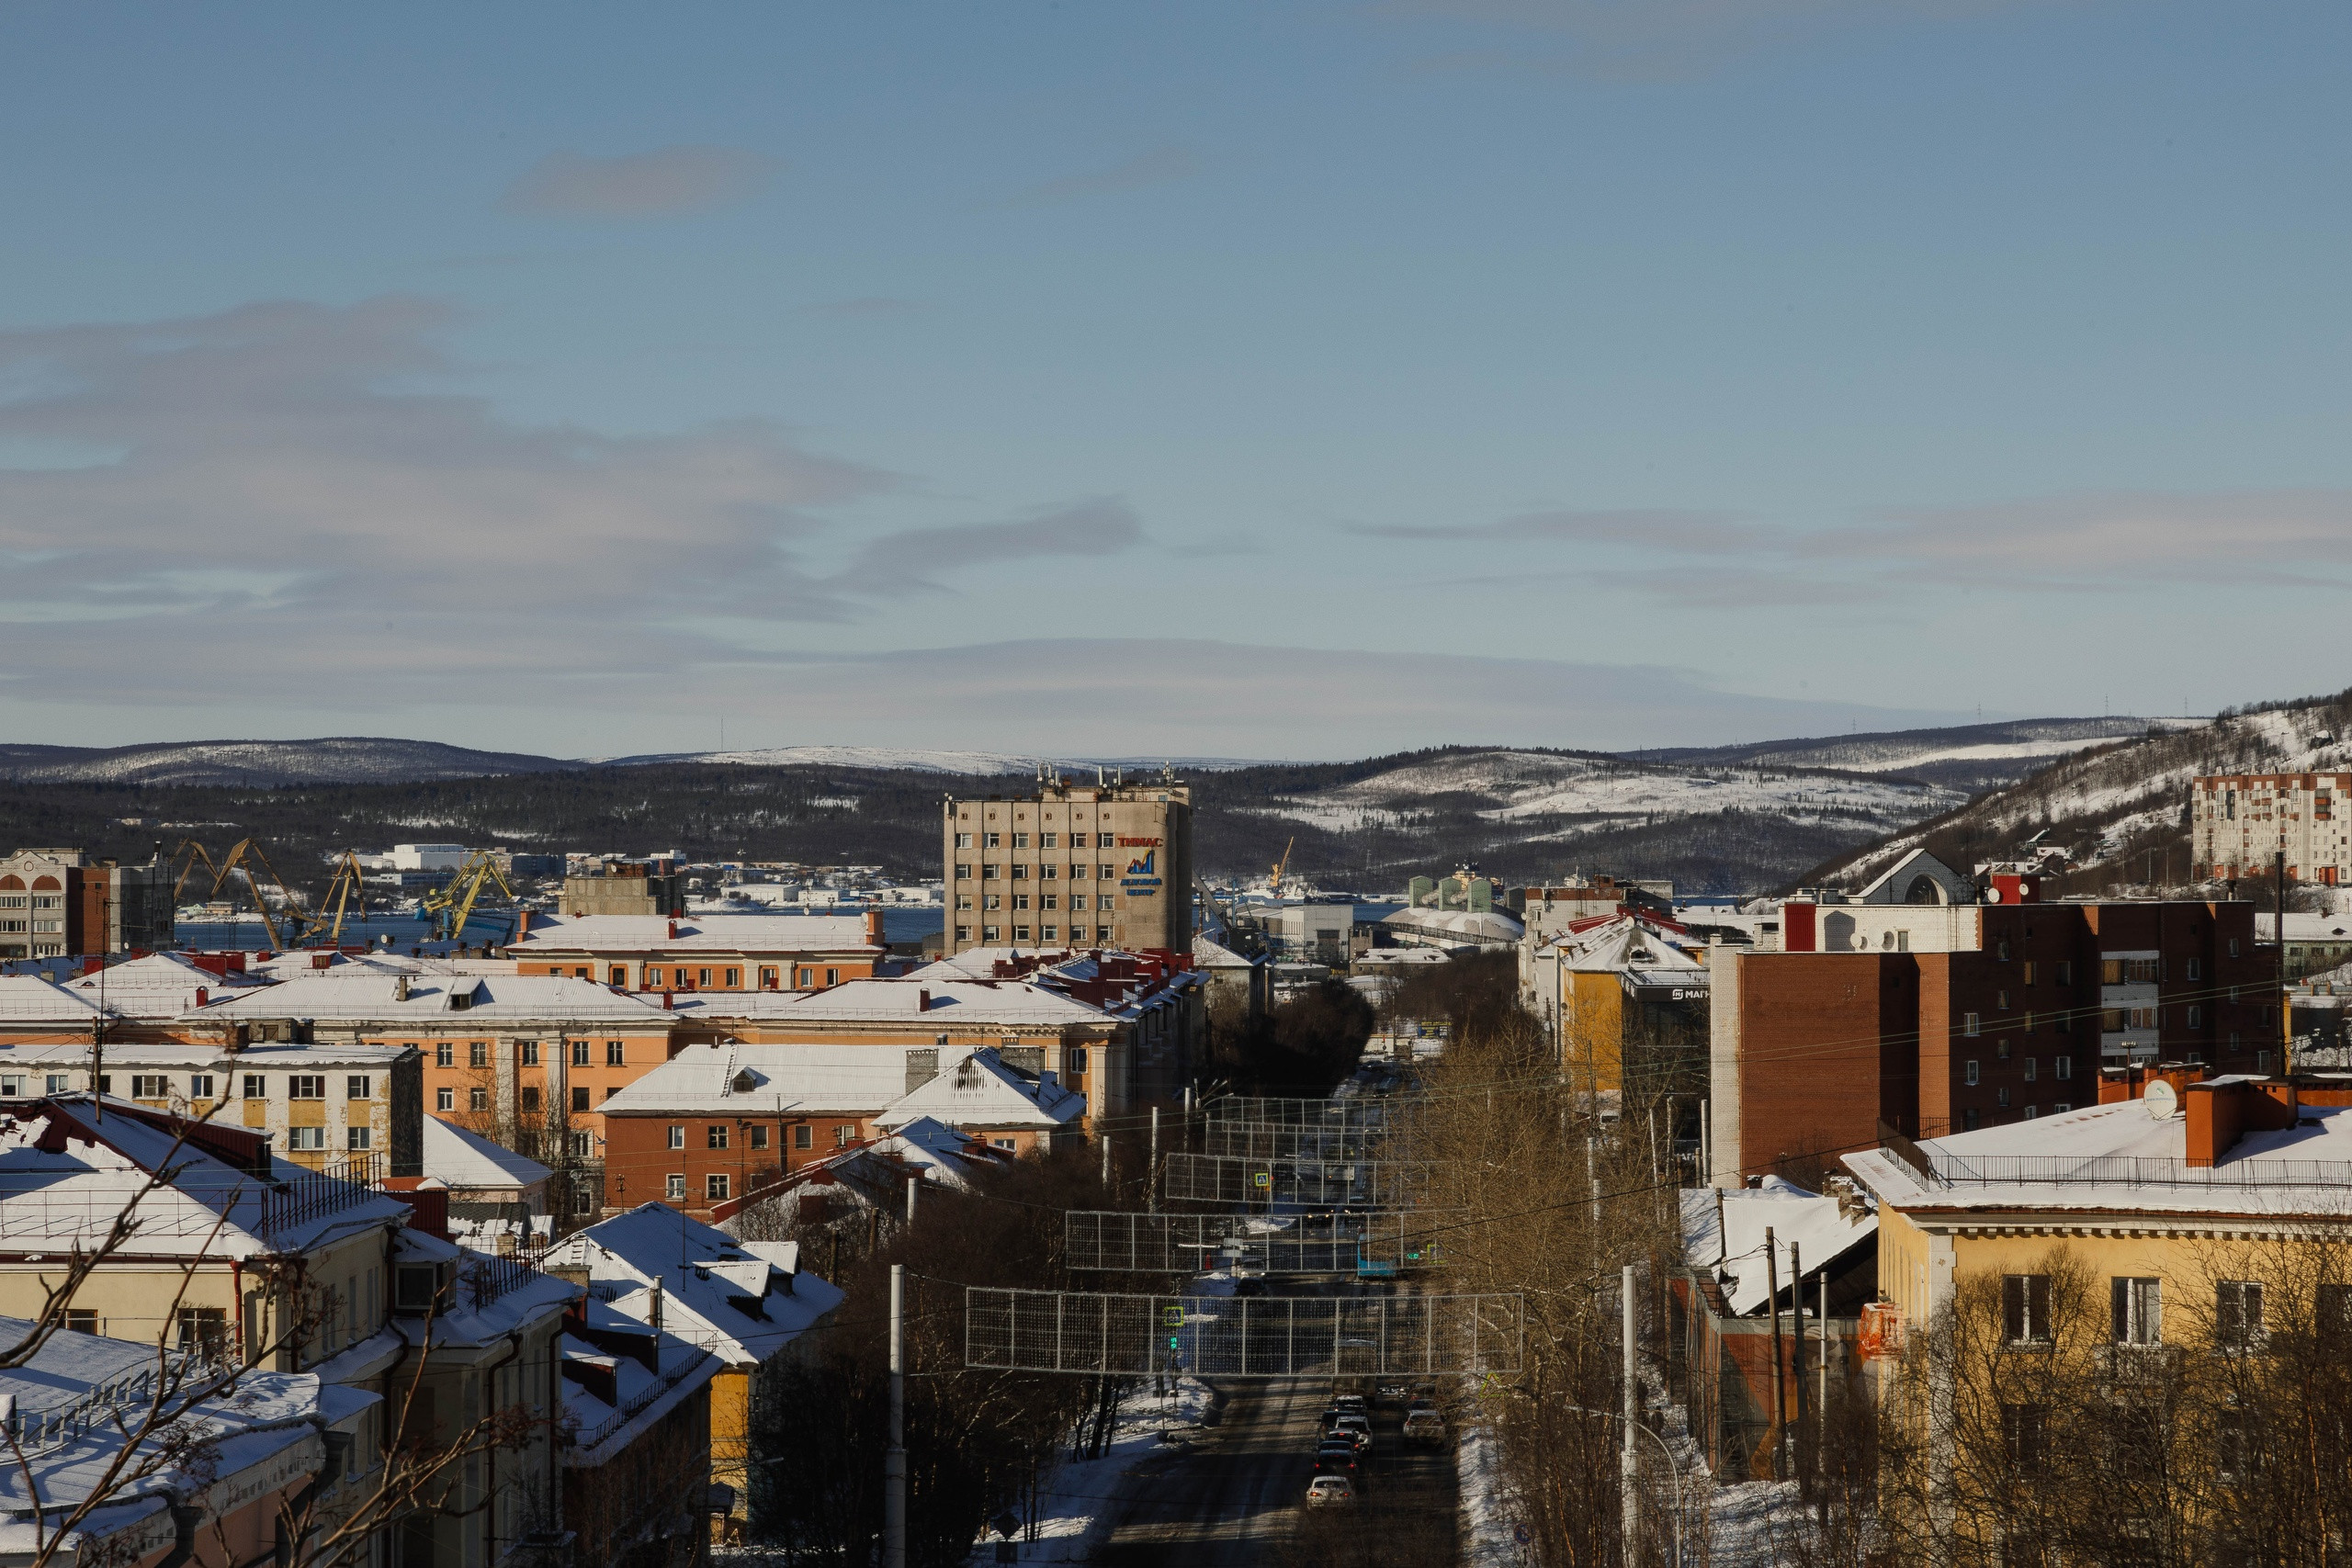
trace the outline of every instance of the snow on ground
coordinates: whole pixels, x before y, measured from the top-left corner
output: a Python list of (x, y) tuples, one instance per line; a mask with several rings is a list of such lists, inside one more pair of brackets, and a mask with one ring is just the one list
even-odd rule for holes
[[(1114, 1424), (1112, 1439), (1100, 1459), (1060, 1461), (1040, 1494), (1035, 1540), (1025, 1533), (1018, 1539), (1018, 1561), (1025, 1563), (1083, 1562), (1100, 1546), (1123, 1497), (1122, 1482), (1125, 1473), (1164, 1449), (1161, 1433), (1197, 1426), (1211, 1405), (1210, 1390), (1197, 1380), (1184, 1378), (1174, 1381), (1166, 1398), (1155, 1397), (1148, 1385), (1126, 1393)], [(969, 1561), (975, 1565), (996, 1562), (995, 1536), (989, 1535), (977, 1544)]]
[(1768, 813), (1796, 821), (1826, 821), (1894, 829), (1950, 810), (1967, 798), (1962, 791), (1905, 781), (1747, 766), (1688, 767), (1524, 751), (1484, 751), (1417, 762), (1327, 791), (1279, 799), (1262, 813), (1342, 832), (1408, 822), (1426, 811), (1431, 797), (1469, 795), (1490, 802), (1476, 815), (1498, 824), (1555, 816), (1582, 818), (1576, 830), (1659, 816), (1679, 817), (1736, 811)]
[(1460, 1503), (1460, 1538), (1464, 1568), (1519, 1568), (1523, 1554), (1513, 1538), (1514, 1521), (1501, 1464), (1499, 1446), (1491, 1427), (1484, 1420), (1465, 1421), (1458, 1427), (1455, 1452)]

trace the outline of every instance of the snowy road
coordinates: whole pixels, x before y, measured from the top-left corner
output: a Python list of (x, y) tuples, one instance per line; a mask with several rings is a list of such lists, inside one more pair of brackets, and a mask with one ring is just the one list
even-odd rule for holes
[(1169, 1456), (1127, 1477), (1126, 1497), (1095, 1561), (1108, 1568), (1241, 1568), (1284, 1562), (1358, 1562), (1371, 1552), (1390, 1568), (1437, 1568), (1455, 1562), (1456, 1478), (1452, 1452), (1404, 1447), (1395, 1410), (1375, 1413), (1377, 1446), (1362, 1502), (1352, 1510), (1335, 1509), (1308, 1517), (1301, 1502), (1330, 1386), (1321, 1382), (1221, 1383), (1227, 1400), (1215, 1438), (1192, 1454)]

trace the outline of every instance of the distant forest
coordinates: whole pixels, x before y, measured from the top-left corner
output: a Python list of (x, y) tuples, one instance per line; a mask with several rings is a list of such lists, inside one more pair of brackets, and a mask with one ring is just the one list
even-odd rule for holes
[[(381, 851), (396, 841), (445, 840), (538, 852), (680, 852), (690, 858), (877, 865), (901, 878), (939, 875), (939, 807), (946, 795), (1021, 794), (1022, 777), (964, 777), (930, 772), (800, 765), (650, 764), (414, 783), (223, 787), (112, 784), (0, 785), (0, 847), (71, 846), (129, 862), (196, 838), (216, 853), (242, 837), (258, 839), (288, 885), (315, 893), (324, 887), (330, 861), (344, 850)], [(1400, 890), (1413, 874), (1441, 873), (1466, 861), (1509, 881), (1551, 881), (1576, 870), (1670, 879), (1692, 892), (1753, 891), (1786, 883), (1806, 867), (1878, 837), (1871, 828), (1803, 825), (1737, 811), (1611, 828), (1546, 818), (1496, 822), (1479, 815), (1493, 803), (1476, 794), (1430, 796), (1408, 823), (1340, 833), (1266, 813), (1278, 796), (1311, 795), (1430, 756), (1432, 752), (1343, 763), (1272, 765), (1193, 775), (1198, 868), (1204, 876), (1263, 875), (1293, 838), (1292, 872), (1319, 885), (1362, 891)]]

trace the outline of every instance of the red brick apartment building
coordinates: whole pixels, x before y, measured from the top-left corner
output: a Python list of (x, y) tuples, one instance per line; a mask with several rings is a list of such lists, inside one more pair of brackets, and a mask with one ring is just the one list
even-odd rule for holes
[(557, 919), (529, 919), (505, 951), (522, 976), (563, 976), (640, 992), (810, 990), (871, 976), (886, 953), (882, 911), (870, 909), (861, 916), (729, 915), (698, 918), (634, 915), (588, 915)]
[(1982, 907), (1973, 942), (1955, 952), (1715, 952), (1712, 967), (1710, 1173), (1717, 1180), (1835, 1164), (1838, 1153), (1877, 1146), (1879, 1122), (1917, 1139), (2016, 1122), (2097, 1102), (2101, 1069), (2171, 1061), (2210, 1064), (2222, 1073), (2268, 1073), (2281, 1068), (2273, 951), (2256, 948), (2251, 902), (2037, 903), (2028, 886), (2026, 901)]

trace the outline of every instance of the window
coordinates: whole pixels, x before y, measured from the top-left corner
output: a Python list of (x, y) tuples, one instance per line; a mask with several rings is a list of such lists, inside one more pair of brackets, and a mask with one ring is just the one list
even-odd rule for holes
[(1083, 895), (1072, 895), (1069, 899), (1069, 908), (1074, 911), (1084, 911), (1087, 907), (1087, 897)]
[(371, 1148), (371, 1129), (366, 1126), (353, 1126), (346, 1129), (346, 1149), (352, 1151), (366, 1151)]
[(2191, 1005), (2187, 1008), (2187, 1029), (2193, 1031), (2202, 1030), (2203, 1025), (2201, 1007)]
[(2035, 986), (2037, 978), (2037, 964), (2030, 960), (2021, 963), (2021, 984), (2028, 987)]
[(290, 1075), (288, 1081), (288, 1099), (293, 1100), (323, 1100), (325, 1096), (323, 1075)]
[(681, 1125), (670, 1125), (668, 1129), (668, 1147), (674, 1150), (681, 1150), (684, 1148), (684, 1128)]
[(2069, 1112), (2072, 1109), (2071, 1102), (2062, 1101), (2053, 1105), (2052, 1109), (2053, 1114)]
[(833, 1129), (835, 1147), (845, 1148), (851, 1142), (853, 1128), (851, 1124), (836, 1124)]
[(2217, 1414), (2215, 1427), (2215, 1456), (2217, 1478), (2227, 1483), (2242, 1483), (2253, 1480), (2258, 1471), (2259, 1449), (2253, 1413), (2243, 1410), (2224, 1410)]
[(183, 1307), (176, 1310), (177, 1347), (182, 1352), (217, 1361), (226, 1354), (228, 1348), (228, 1326), (226, 1310), (219, 1307)]
[[(1115, 838), (1113, 833), (1104, 832), (1098, 834), (1097, 848), (1115, 848)], [(1104, 874), (1110, 874), (1107, 867)]]
[(587, 1086), (572, 1086), (570, 1090), (571, 1111), (575, 1113), (583, 1113), (591, 1111), (591, 1089)]
[(987, 944), (996, 943), (1000, 939), (1000, 927), (993, 925), (983, 925), (982, 930), (982, 942)]
[(971, 928), (967, 925), (956, 925), (956, 940), (959, 942), (967, 942), (971, 940), (970, 933)]
[(1996, 1041), (1996, 1060), (2006, 1061), (2009, 1059), (2010, 1054), (2008, 1042), (2005, 1039)]
[(808, 1150), (813, 1147), (813, 1128), (806, 1123), (799, 1123), (793, 1128), (793, 1147), (797, 1150)]
[(288, 1129), (288, 1148), (294, 1151), (321, 1151), (326, 1147), (326, 1129), (322, 1126), (297, 1126)]
[(987, 863), (982, 865), (982, 880), (1001, 879), (1002, 867), (995, 863)]
[(454, 1044), (448, 1042), (436, 1043), (435, 1049), (435, 1066), (444, 1069), (454, 1066)]
[(1963, 1018), (1962, 1033), (1966, 1036), (1973, 1037), (1978, 1035), (1980, 1032), (1979, 1016), (1976, 1012), (1965, 1012)]
[(1015, 894), (1013, 897), (1013, 909), (1024, 911), (1031, 908), (1031, 899), (1028, 894)]
[(25, 1093), (25, 1077), (21, 1075), (0, 1076), (0, 1096), (11, 1098), (19, 1097)]
[(571, 1065), (577, 1066), (585, 1066), (590, 1065), (591, 1043), (584, 1039), (571, 1042)]
[(2047, 1344), (2051, 1338), (2049, 1293), (2050, 1277), (2046, 1275), (2004, 1275), (2003, 1283), (2004, 1340), (2010, 1345)]
[(2053, 1078), (2060, 1081), (2071, 1081), (2071, 1055), (2058, 1055), (2053, 1058)]
[(954, 842), (953, 847), (956, 849), (968, 849), (972, 847), (973, 836), (970, 832), (958, 832), (954, 835)]
[[(759, 971), (759, 985), (761, 989), (771, 990), (778, 988), (778, 969), (775, 966), (762, 966)], [(968, 897), (961, 897), (959, 900), (959, 908), (969, 908)], [(619, 1043), (609, 1043), (615, 1044)]]
[(454, 1089), (446, 1087), (435, 1089), (435, 1108), (437, 1111), (448, 1112), (454, 1111)]
[(1974, 1059), (1969, 1059), (1964, 1064), (1963, 1082), (1973, 1087), (1980, 1082), (1980, 1072), (1979, 1062)]
[(584, 1132), (573, 1132), (570, 1136), (570, 1147), (572, 1156), (576, 1159), (585, 1161), (594, 1158), (594, 1140), (591, 1134)]
[(828, 987), (840, 984), (839, 969), (828, 967), (824, 972), (825, 978), (824, 983)]
[(536, 1041), (520, 1042), (520, 1063), (524, 1066), (540, 1066), (539, 1050), (539, 1043)]
[(2008, 940), (2005, 937), (1997, 940), (1996, 944), (1996, 961), (2005, 963), (2010, 960), (2010, 949)]
[[(797, 969), (797, 984), (799, 988), (806, 989), (812, 987), (814, 984), (814, 972), (811, 968), (804, 966)], [(995, 902), (995, 896), (990, 895), (988, 901), (992, 908)]]
[(99, 1330), (97, 1314), (94, 1310), (68, 1308), (64, 1314), (64, 1325), (68, 1331), (96, 1335)]
[(698, 987), (707, 988), (712, 985), (713, 969), (707, 967), (699, 967), (696, 972), (695, 983)]
[(1011, 868), (1011, 878), (1014, 880), (1024, 880), (1028, 879), (1031, 868), (1024, 863), (1014, 863)]
[(723, 973), (723, 985), (729, 988), (740, 988), (741, 984), (741, 970), (738, 968), (726, 968)]
[(728, 1174), (715, 1173), (707, 1177), (706, 1183), (707, 1200), (712, 1201), (725, 1201), (729, 1197), (730, 1179)]
[(2073, 984), (2071, 961), (2056, 961), (2053, 965), (2054, 980), (2058, 986), (2069, 986)]
[(1073, 864), (1069, 869), (1069, 874), (1071, 880), (1080, 880), (1087, 879), (1089, 874), (1089, 866), (1085, 864)]
[(2035, 1014), (2030, 1010), (2022, 1014), (2022, 1027), (2023, 1032), (2030, 1034), (2036, 1032), (2036, 1024)]
[(1030, 847), (1030, 835), (1024, 831), (1016, 831), (1013, 835), (1013, 847), (1017, 849), (1025, 849)]
[(2338, 1283), (2319, 1284), (2314, 1291), (2314, 1323), (2320, 1333), (2339, 1343), (2346, 1337), (2352, 1337), (2352, 1285)]
[(999, 832), (992, 830), (984, 833), (983, 848), (993, 849), (1001, 847), (1001, 836)]
[(725, 1123), (707, 1125), (707, 1146), (713, 1150), (723, 1150), (729, 1147), (729, 1129)]
[(192, 1100), (209, 1100), (215, 1098), (215, 1077), (209, 1074), (191, 1074), (189, 1094)]
[(750, 1129), (750, 1147), (754, 1150), (766, 1150), (769, 1146), (769, 1128), (764, 1125), (755, 1125)]
[(2027, 1083), (2036, 1081), (2038, 1074), (2038, 1059), (2033, 1057), (2025, 1057), (2022, 1064), (2023, 1078)]
[(488, 1089), (478, 1087), (469, 1089), (469, 1110), (475, 1112), (482, 1112), (488, 1111)]
[(1013, 930), (1013, 939), (1015, 942), (1024, 942), (1031, 940), (1030, 934), (1031, 929), (1028, 925), (1014, 925)]
[(1040, 928), (1040, 941), (1046, 942), (1055, 942), (1057, 938), (1057, 926), (1048, 924)]
[(645, 971), (646, 985), (649, 989), (661, 987), (663, 984), (663, 969), (657, 965), (649, 965)]
[(2023, 1111), (2023, 1118), (2027, 1120), (2038, 1119), (2039, 1114), (2039, 1107), (2035, 1105), (2027, 1105)]
[(609, 1066), (626, 1066), (625, 1042), (618, 1040), (610, 1040), (605, 1043), (605, 1065)]
[(1050, 831), (1040, 833), (1038, 841), (1040, 849), (1054, 849), (1057, 847), (1057, 833)]
[(171, 1093), (170, 1081), (167, 1075), (133, 1075), (131, 1097), (135, 1099), (168, 1099)]
[(537, 1114), (541, 1109), (541, 1089), (536, 1086), (523, 1086), (520, 1090), (520, 1104), (522, 1112), (526, 1114)]
[(2040, 1473), (2045, 1464), (2046, 1407), (2033, 1404), (2005, 1404), (2003, 1407), (2003, 1431), (2007, 1456), (2013, 1468), (2021, 1473)]
[(1098, 878), (1102, 880), (1110, 880), (1114, 879), (1116, 873), (1114, 866), (1106, 863), (1099, 865), (1098, 872)]
[(2196, 981), (2202, 978), (2201, 959), (2191, 956), (2185, 961), (2186, 974), (2185, 978), (2190, 981)]
[(616, 988), (625, 988), (627, 977), (626, 965), (610, 965), (609, 977), (609, 985)]
[(959, 880), (969, 880), (972, 874), (970, 863), (957, 863), (955, 867), (955, 877)]
[(607, 1086), (605, 1091), (605, 1099), (609, 1100), (620, 1092), (620, 1086)]
[(2010, 1089), (2006, 1086), (2002, 1086), (1996, 1089), (1996, 1105), (2001, 1108), (2007, 1108), (2010, 1102)]
[(2262, 1284), (2253, 1281), (2221, 1281), (2216, 1286), (2215, 1337), (2217, 1345), (2225, 1349), (2245, 1350), (2256, 1348), (2263, 1337)]
[(477, 1041), (469, 1043), (468, 1052), (469, 1067), (477, 1069), (486, 1068), (489, 1065), (489, 1049), (487, 1042)]
[(682, 1201), (685, 1196), (685, 1176), (682, 1173), (673, 1173), (667, 1176), (665, 1186), (665, 1197), (672, 1201)]
[(2161, 1281), (2154, 1278), (2115, 1277), (2111, 1280), (2111, 1330), (2113, 1342), (2121, 1345), (2154, 1345), (2161, 1340)]
[(371, 1088), (369, 1077), (365, 1076), (349, 1076), (346, 1080), (346, 1099), (350, 1100), (368, 1100), (371, 1097)]

